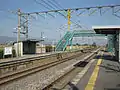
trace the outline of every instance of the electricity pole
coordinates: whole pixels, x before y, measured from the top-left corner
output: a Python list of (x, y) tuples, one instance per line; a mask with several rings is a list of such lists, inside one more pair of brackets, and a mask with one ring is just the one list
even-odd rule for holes
[(43, 37), (43, 33), (45, 32), (41, 32), (41, 54), (43, 51), (42, 52), (43, 48), (42, 50), (43, 47), (43, 42), (42, 44)]
[(26, 41), (28, 38), (28, 16), (26, 16), (26, 34), (25, 32), (26, 36)]
[(19, 57), (19, 47), (20, 35), (21, 23), (20, 25), (21, 19), (21, 12), (19, 8), (18, 10), (18, 25), (17, 38), (17, 57)]

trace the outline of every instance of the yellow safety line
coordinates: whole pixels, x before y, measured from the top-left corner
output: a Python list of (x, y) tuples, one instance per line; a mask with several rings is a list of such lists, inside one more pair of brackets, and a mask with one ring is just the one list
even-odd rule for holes
[(91, 76), (85, 89), (86, 90), (93, 90), (94, 88), (95, 83), (98, 75), (99, 69), (99, 67), (100, 63), (101, 65), (102, 59), (98, 59), (98, 61), (93, 72)]

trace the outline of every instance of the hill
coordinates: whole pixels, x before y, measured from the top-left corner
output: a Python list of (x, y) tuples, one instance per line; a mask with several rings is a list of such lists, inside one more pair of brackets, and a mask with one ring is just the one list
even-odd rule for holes
[(12, 41), (12, 42), (17, 40), (17, 38), (15, 37), (1, 36), (0, 37), (0, 44), (3, 44), (8, 43)]

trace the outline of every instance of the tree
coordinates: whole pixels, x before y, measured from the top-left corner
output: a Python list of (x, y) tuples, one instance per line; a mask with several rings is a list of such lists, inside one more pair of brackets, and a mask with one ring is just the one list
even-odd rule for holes
[(75, 44), (79, 46), (79, 43), (77, 43)]
[(97, 43), (93, 42), (92, 46), (96, 46), (96, 44)]

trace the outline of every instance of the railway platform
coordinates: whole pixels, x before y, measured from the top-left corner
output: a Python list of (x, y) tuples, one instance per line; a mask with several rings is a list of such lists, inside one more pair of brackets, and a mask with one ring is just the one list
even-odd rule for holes
[(0, 59), (0, 63), (5, 62), (14, 61), (23, 59), (30, 58), (38, 57), (43, 56), (54, 54), (57, 52), (52, 52), (48, 53), (36, 54), (30, 55), (32, 54), (25, 55), (21, 57), (17, 57), (11, 58)]
[[(66, 88), (70, 90), (120, 90), (120, 64), (116, 61), (111, 53), (105, 52), (103, 51), (99, 53), (95, 58), (93, 62), (88, 69), (86, 67), (86, 73), (85, 70), (82, 72), (78, 74), (78, 77), (78, 78), (75, 77), (67, 86)], [(79, 78), (80, 75), (81, 78)]]

